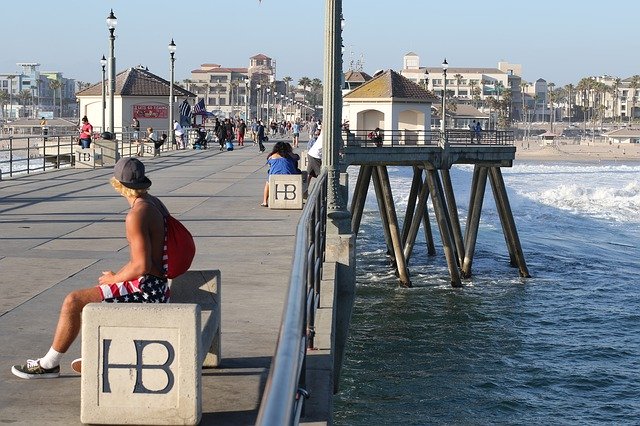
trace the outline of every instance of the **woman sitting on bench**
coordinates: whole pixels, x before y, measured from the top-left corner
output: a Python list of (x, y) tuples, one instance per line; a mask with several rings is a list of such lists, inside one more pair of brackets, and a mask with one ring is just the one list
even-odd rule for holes
[[(298, 166), (299, 155), (294, 153), (290, 144), (285, 142), (277, 142), (268, 156), (267, 163), (270, 167), (268, 171), (268, 176), (278, 174), (300, 174), (301, 172)], [(268, 207), (269, 191), (269, 180), (268, 177), (264, 189), (262, 207)]]

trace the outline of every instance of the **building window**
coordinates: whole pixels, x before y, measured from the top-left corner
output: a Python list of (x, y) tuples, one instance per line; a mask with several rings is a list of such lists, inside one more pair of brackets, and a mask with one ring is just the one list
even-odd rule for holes
[(441, 86), (442, 84), (442, 79), (432, 79), (432, 82), (434, 86)]

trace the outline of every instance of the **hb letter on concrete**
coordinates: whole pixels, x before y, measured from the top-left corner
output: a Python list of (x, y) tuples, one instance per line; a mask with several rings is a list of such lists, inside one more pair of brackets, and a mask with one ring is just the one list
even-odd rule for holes
[(106, 424), (197, 424), (201, 417), (201, 365), (199, 359), (202, 349), (200, 338), (201, 320), (200, 306), (196, 304), (120, 304), (96, 303), (87, 305), (83, 310), (82, 325), (82, 353), (83, 361), (81, 381), (81, 419), (82, 423)]
[(268, 203), (270, 209), (302, 209), (303, 205), (303, 195), (304, 191), (303, 184), (304, 182), (301, 174), (287, 175), (270, 175), (269, 180), (269, 198)]

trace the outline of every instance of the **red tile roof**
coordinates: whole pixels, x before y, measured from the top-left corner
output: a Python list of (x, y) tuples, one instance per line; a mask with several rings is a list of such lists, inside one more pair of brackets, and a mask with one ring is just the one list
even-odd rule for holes
[[(115, 94), (122, 96), (169, 96), (170, 88), (170, 83), (158, 76), (144, 69), (138, 68), (130, 68), (116, 75), (116, 89)], [(99, 82), (75, 94), (78, 96), (100, 96), (102, 93), (102, 82)], [(178, 86), (174, 85), (174, 95), (182, 97), (196, 97), (195, 94)]]

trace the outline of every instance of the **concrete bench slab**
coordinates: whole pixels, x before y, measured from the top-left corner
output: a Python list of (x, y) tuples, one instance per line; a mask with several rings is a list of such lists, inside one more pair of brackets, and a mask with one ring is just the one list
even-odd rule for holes
[(202, 366), (211, 367), (218, 366), (221, 358), (220, 329), (221, 320), (220, 297), (221, 274), (219, 270), (190, 271), (170, 281), (171, 303), (165, 304), (102, 303), (88, 305), (83, 309), (82, 330), (82, 348), (83, 368), (81, 384), (81, 421), (85, 423), (106, 424), (198, 424), (202, 413)]
[(269, 197), (268, 204), (270, 209), (302, 209), (303, 205), (303, 195), (305, 191), (305, 180), (302, 174), (297, 174), (293, 175), (269, 175)]
[(201, 416), (201, 366), (197, 361), (201, 346), (199, 337), (200, 323), (200, 306), (195, 304), (114, 304), (101, 303), (88, 305), (83, 309), (82, 344), (83, 369), (81, 379), (81, 419), (82, 423), (104, 424), (197, 424)]
[(77, 148), (74, 153), (75, 155), (75, 161), (74, 168), (94, 168), (103, 166), (103, 161), (102, 148), (97, 148)]

